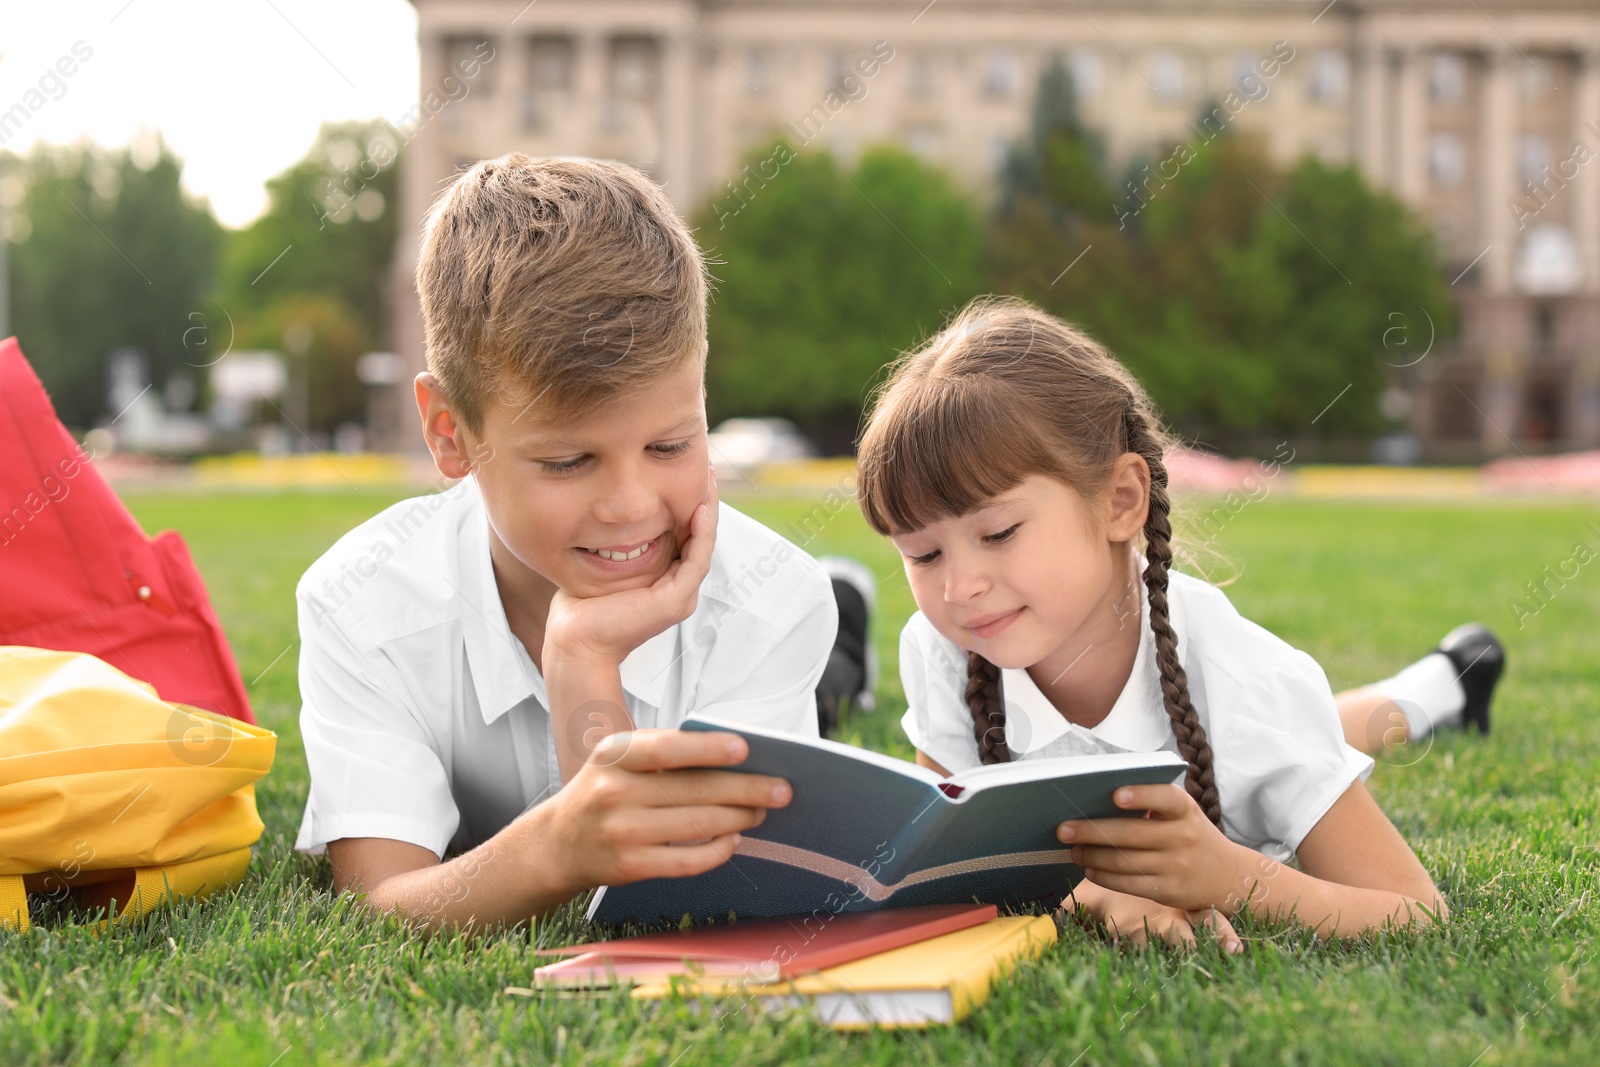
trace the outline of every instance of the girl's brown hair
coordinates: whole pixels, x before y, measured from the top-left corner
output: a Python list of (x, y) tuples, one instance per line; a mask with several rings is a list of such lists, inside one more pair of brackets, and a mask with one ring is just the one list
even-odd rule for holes
[[(1189, 762), (1185, 788), (1215, 825), (1222, 824), (1211, 749), (1190, 697), (1168, 611), (1168, 575), (1174, 552), (1164, 453), (1171, 442), (1147, 393), (1118, 361), (1086, 334), (1020, 300), (988, 298), (971, 303), (945, 330), (900, 362), (880, 393), (859, 445), (859, 500), (868, 522), (882, 535), (907, 533), (947, 518), (965, 515), (1036, 473), (1058, 478), (1087, 499), (1104, 488), (1116, 461), (1129, 451), (1142, 457), (1150, 472), (1149, 508), (1143, 531), (1147, 598), (1164, 703), (1181, 755)], [(1000, 669), (976, 653), (969, 653), (966, 695), (981, 759), (985, 764), (1009, 761)]]

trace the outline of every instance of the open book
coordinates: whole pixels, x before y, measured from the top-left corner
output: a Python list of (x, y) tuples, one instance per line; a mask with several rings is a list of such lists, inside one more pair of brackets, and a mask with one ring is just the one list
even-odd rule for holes
[(948, 779), (913, 763), (836, 742), (785, 734), (727, 721), (691, 717), (680, 729), (733, 731), (748, 740), (749, 756), (736, 770), (784, 777), (794, 790), (788, 807), (769, 811), (764, 822), (746, 833), (731, 861), (704, 874), (678, 879), (652, 879), (598, 890), (587, 914), (591, 921), (607, 922), (693, 919), (833, 914), (890, 907), (980, 902), (1016, 907), (1037, 901), (1057, 904), (1083, 876), (1054, 832), (1064, 820), (1134, 815), (1116, 808), (1110, 797), (1118, 786), (1175, 782), (1187, 768), (1179, 756), (1165, 751), (1018, 761), (959, 772)]

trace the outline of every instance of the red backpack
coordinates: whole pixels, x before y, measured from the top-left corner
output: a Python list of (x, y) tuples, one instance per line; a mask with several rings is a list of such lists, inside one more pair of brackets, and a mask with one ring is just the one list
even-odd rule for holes
[(0, 643), (93, 654), (133, 677), (152, 684), (162, 699), (218, 712), (247, 723), (255, 723), (240, 675), (195, 565), (180, 535), (170, 530), (149, 539), (59, 420), (44, 388), (23, 355), (15, 337), (0, 343)]

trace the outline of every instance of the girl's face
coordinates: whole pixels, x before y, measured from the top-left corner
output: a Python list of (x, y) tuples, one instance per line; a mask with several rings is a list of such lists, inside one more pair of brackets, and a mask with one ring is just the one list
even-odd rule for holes
[(910, 585), (918, 607), (943, 636), (1001, 667), (1026, 669), (1066, 650), (1078, 654), (1122, 629), (1122, 616), (1130, 611), (1137, 626), (1138, 600), (1126, 601), (1129, 573), (1127, 543), (1143, 525), (1148, 503), (1148, 469), (1140, 458), (1131, 454), (1121, 457), (1105, 490), (1090, 500), (1056, 478), (1036, 474), (971, 513), (890, 538), (903, 556)]

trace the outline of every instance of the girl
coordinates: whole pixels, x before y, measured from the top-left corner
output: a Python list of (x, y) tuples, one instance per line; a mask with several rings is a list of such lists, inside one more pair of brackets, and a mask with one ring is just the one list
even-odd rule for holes
[(901, 638), (901, 669), (909, 708), (903, 723), (923, 765), (942, 772), (1012, 759), (1119, 751), (1177, 750), (1189, 763), (1184, 785), (1124, 787), (1114, 803), (1147, 818), (1064, 821), (1057, 832), (1087, 873), (1073, 897), (1114, 935), (1192, 943), (1195, 929), (1208, 925), (1230, 953), (1242, 949), (1228, 918), (1245, 906), (1329, 936), (1354, 934), (1392, 923), (1442, 921), (1447, 907), (1428, 874), (1364, 787), (1374, 761), (1346, 743), (1328, 681), (1312, 659), (1240, 616), (1217, 588), (1170, 570), (1173, 556), (1164, 451), (1170, 443), (1144, 390), (1114, 358), (1081, 332), (1019, 301), (988, 299), (969, 306), (950, 327), (901, 363), (881, 395), (861, 441), (859, 494), (864, 514), (900, 550), (918, 607)]

